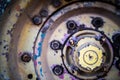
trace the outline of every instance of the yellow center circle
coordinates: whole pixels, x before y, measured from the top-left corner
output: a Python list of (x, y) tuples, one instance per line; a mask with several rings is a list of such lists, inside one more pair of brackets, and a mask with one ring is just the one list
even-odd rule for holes
[(103, 59), (103, 57), (102, 50), (95, 46), (91, 45), (88, 46), (84, 48), (79, 51), (80, 55), (77, 57), (79, 58), (78, 62), (79, 60), (78, 64), (82, 67), (88, 70), (89, 71), (94, 70), (96, 68), (101, 66)]
[(98, 56), (96, 52), (91, 50), (86, 52), (85, 51), (85, 55), (84, 53), (83, 59), (85, 62), (86, 63), (90, 65), (91, 65), (95, 64), (98, 60)]

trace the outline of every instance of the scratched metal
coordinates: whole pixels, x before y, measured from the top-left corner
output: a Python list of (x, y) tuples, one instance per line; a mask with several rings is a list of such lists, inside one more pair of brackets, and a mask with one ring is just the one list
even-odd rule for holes
[[(86, 27), (94, 29), (94, 28), (91, 24), (91, 18), (89, 17), (102, 17), (106, 22), (104, 25), (105, 27), (99, 29), (100, 31), (104, 31), (105, 33), (109, 38), (111, 41), (113, 33), (114, 34), (120, 32), (119, 22), (119, 18), (116, 14), (116, 8), (113, 6), (106, 3), (98, 2), (85, 2), (85, 3), (75, 0), (68, 2), (66, 2), (63, 0), (61, 6), (57, 7), (53, 7), (52, 3), (51, 5), (51, 0), (15, 0), (12, 1), (13, 5), (11, 6), (10, 6), (2, 16), (0, 20), (0, 72), (0, 80), (77, 80), (74, 76), (70, 75), (64, 66), (64, 72), (62, 75), (58, 76), (54, 75), (52, 71), (53, 68), (58, 64), (63, 66), (62, 60), (61, 57), (61, 51), (59, 50), (55, 51), (50, 48), (50, 43), (53, 39), (58, 40), (63, 44), (70, 35), (70, 34), (67, 33), (66, 22), (71, 19), (76, 21), (77, 25), (84, 24), (85, 24)], [(120, 80), (120, 76), (119, 72), (114, 65), (113, 65), (108, 74), (104, 79), (111, 80)], [(48, 11), (48, 16), (42, 18), (42, 24), (38, 25), (33, 24), (32, 19), (35, 15), (40, 15), (40, 10), (42, 10), (45, 9)], [(95, 7), (107, 10), (114, 14), (111, 17), (108, 13), (104, 14), (104, 12), (95, 11), (95, 13), (89, 13), (89, 9), (86, 14), (84, 10), (80, 12), (79, 9), (82, 8), (89, 8), (87, 7), (91, 8)], [(25, 51), (26, 52), (29, 53), (32, 59), (31, 61), (27, 63), (22, 61), (21, 59), (22, 53), (23, 55)], [(29, 74), (33, 74), (32, 78), (27, 77)]]

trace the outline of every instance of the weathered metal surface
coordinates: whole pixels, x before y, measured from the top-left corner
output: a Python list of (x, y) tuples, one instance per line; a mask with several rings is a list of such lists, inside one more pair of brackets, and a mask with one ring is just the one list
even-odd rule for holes
[[(86, 79), (91, 80), (96, 79), (119, 80), (120, 78), (119, 69), (119, 65), (116, 65), (119, 63), (120, 45), (116, 39), (119, 39), (120, 27), (120, 20), (118, 12), (115, 6), (102, 2), (91, 2), (85, 1), (87, 2), (82, 2), (75, 0), (68, 1), (60, 0), (47, 0), (49, 1), (43, 0), (18, 0), (7, 10), (1, 18), (0, 25), (0, 64), (1, 62), (0, 69), (0, 80), (73, 80)], [(77, 53), (82, 53), (83, 57), (85, 52), (91, 50), (93, 50), (99, 56), (97, 60), (98, 62), (92, 66), (88, 64), (84, 63), (83, 58)], [(93, 64), (97, 57), (91, 53), (86, 55), (85, 60), (90, 59), (92, 61), (86, 61)], [(97, 74), (93, 71), (98, 67), (95, 71), (104, 72), (108, 75)], [(73, 51), (70, 55), (67, 47), (71, 45), (72, 47)], [(75, 64), (70, 65), (73, 60)], [(77, 40), (75, 37), (81, 38)], [(79, 69), (83, 71), (79, 73)], [(95, 31), (95, 34), (90, 32)], [(77, 43), (74, 43), (74, 38), (75, 40)], [(85, 31), (84, 35), (82, 32)], [(102, 71), (101, 68), (105, 69)], [(89, 68), (91, 70), (86, 70)], [(78, 65), (77, 67), (74, 65)], [(73, 72), (69, 70), (75, 71)], [(70, 40), (70, 45), (69, 43)]]

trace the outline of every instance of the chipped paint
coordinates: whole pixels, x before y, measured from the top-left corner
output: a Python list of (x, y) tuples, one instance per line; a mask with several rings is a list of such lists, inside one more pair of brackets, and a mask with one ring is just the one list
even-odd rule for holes
[[(36, 26), (32, 23), (31, 24), (31, 20), (26, 21), (26, 23), (25, 24), (21, 26), (22, 25), (18, 26), (21, 27), (21, 32), (17, 38), (19, 38), (17, 42), (19, 43), (17, 44), (15, 44), (12, 46), (11, 47), (10, 42), (14, 42), (13, 37), (14, 30), (16, 30), (16, 25), (19, 18), (23, 15), (20, 13), (24, 13), (25, 10), (28, 6), (32, 0), (19, 0), (19, 1), (14, 7), (11, 11), (11, 8), (8, 13), (9, 15), (9, 17), (4, 26), (3, 26), (4, 28), (2, 32), (0, 32), (0, 34), (2, 34), (0, 41), (0, 49), (2, 49), (0, 52), (0, 61), (4, 62), (4, 64), (2, 65), (0, 65), (0, 79), (10, 80), (8, 67), (7, 63), (9, 60), (9, 54), (13, 54), (17, 55), (16, 62), (17, 64), (18, 62), (18, 68), (19, 72), (15, 74), (20, 74), (19, 79), (21, 78), (21, 80), (25, 80), (29, 79), (25, 76), (28, 74), (32, 72), (33, 74), (33, 78), (32, 80), (38, 79), (45, 80), (55, 80), (53, 79), (60, 80), (77, 80), (76, 78), (71, 75), (65, 70), (63, 74), (59, 76), (55, 76), (52, 71), (50, 67), (56, 65), (54, 64), (64, 65), (61, 58), (61, 51), (59, 50), (54, 51), (50, 49), (49, 43), (53, 40), (59, 40), (63, 45), (68, 37), (69, 39), (70, 34), (67, 33), (66, 23), (65, 21), (72, 19), (74, 19), (78, 24), (79, 25), (83, 23), (84, 23), (88, 26), (85, 27), (91, 26), (88, 28), (92, 28), (92, 26), (89, 18), (88, 18), (91, 14), (76, 16), (70, 18), (65, 20), (58, 25), (57, 23), (57, 19), (58, 21), (60, 17), (72, 10), (83, 7), (90, 7), (94, 6), (97, 7), (101, 7), (101, 5), (97, 5), (100, 3), (91, 4), (85, 3), (83, 4), (78, 2), (74, 4), (69, 5), (66, 7), (65, 7), (54, 14), (46, 21), (45, 20), (44, 18), (43, 22), (44, 24), (44, 20), (46, 23), (47, 24)], [(20, 57), (23, 52), (30, 52), (30, 54), (33, 60), (29, 63), (25, 63), (20, 60)], [(17, 49), (16, 51), (16, 53), (9, 53), (9, 47), (13, 48)], [(51, 7), (48, 8), (51, 14), (52, 13), (57, 9), (50, 9)], [(31, 18), (32, 16), (32, 12), (28, 15), (29, 14), (25, 12), (25, 15), (30, 16), (28, 17)], [(116, 25), (113, 23), (115, 30), (118, 30), (117, 25)], [(107, 25), (106, 29), (100, 29), (105, 31), (107, 29), (108, 30), (109, 30)], [(12, 67), (11, 70), (16, 69), (15, 67)], [(46, 45), (44, 42), (44, 41), (48, 42)], [(17, 46), (17, 48), (15, 48), (14, 45), (18, 45)], [(110, 29), (111, 32), (114, 30)], [(108, 10), (112, 10), (111, 9), (108, 8)], [(34, 15), (38, 13), (34, 13), (33, 11)], [(99, 16), (97, 15), (93, 14), (95, 15), (93, 16)], [(109, 19), (104, 18), (107, 20)], [(111, 11), (115, 12), (114, 11), (114, 10)], [(57, 25), (52, 25), (55, 24)], [(40, 33), (39, 31), (40, 29)]]
[(38, 54), (35, 54), (34, 57), (35, 60), (41, 56), (42, 48), (42, 44), (45, 37), (45, 33), (41, 33), (40, 37), (41, 35), (41, 40), (38, 45), (39, 46), (37, 50), (38, 50)]

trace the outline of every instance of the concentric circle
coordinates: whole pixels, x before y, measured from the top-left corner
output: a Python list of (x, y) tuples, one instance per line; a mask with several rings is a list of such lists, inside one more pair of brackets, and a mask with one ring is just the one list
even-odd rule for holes
[[(71, 79), (87, 79), (91, 80), (106, 76), (106, 75), (109, 71), (111, 68), (114, 56), (113, 51), (113, 46), (112, 48), (110, 33), (108, 32), (113, 32), (117, 28), (108, 30), (110, 26), (116, 26), (113, 19), (113, 11), (110, 10), (114, 8), (109, 9), (100, 5), (99, 4), (98, 6), (99, 2), (95, 3), (93, 3), (89, 6), (85, 6), (88, 5), (85, 3), (80, 3), (78, 2), (71, 4), (63, 8), (57, 12), (51, 15), (48, 19), (43, 25), (40, 30), (36, 41), (35, 52), (35, 62), (40, 63), (38, 62), (42, 62), (42, 65), (39, 65), (35, 66), (35, 68), (39, 77), (42, 79), (46, 78), (40, 74), (42, 73), (38, 71), (41, 70), (41, 66), (43, 71), (42, 74), (45, 75), (49, 75), (51, 80), (55, 79), (57, 80), (62, 79), (60, 80)], [(53, 72), (53, 68), (57, 65), (62, 65), (64, 69), (64, 73), (60, 75), (55, 76), (57, 75)], [(98, 17), (103, 20), (99, 22), (99, 20), (95, 21), (95, 25), (96, 23), (98, 27), (96, 30), (96, 27), (92, 24), (92, 20)], [(58, 43), (53, 44), (54, 39)], [(44, 73), (46, 71), (49, 73)], [(82, 50), (86, 49), (85, 50), (85, 51)], [(60, 47), (59, 45), (60, 42)]]
[[(110, 42), (107, 38), (108, 37), (104, 37), (106, 41), (104, 41), (104, 44), (101, 44), (101, 40), (103, 39), (97, 40), (95, 39), (96, 35), (104, 36), (106, 36), (98, 31), (90, 30), (82, 30), (84, 31), (79, 31), (72, 35), (71, 36), (67, 41), (65, 47), (64, 45), (63, 54), (64, 56), (62, 57), (64, 65), (69, 72), (75, 76), (78, 77), (78, 78), (91, 77), (95, 78), (96, 76), (96, 74), (105, 74), (108, 72), (101, 72), (102, 69), (103, 71), (103, 69), (106, 64), (110, 66), (107, 66), (107, 69), (109, 69), (112, 64), (113, 53), (114, 52), (110, 50), (113, 48), (111, 48), (112, 46)], [(72, 67), (73, 67), (73, 66), (77, 68), (77, 70), (73, 68), (69, 68)], [(89, 77), (88, 76), (86, 75), (89, 74)], [(74, 73), (71, 72), (74, 71)], [(104, 55), (102, 54), (105, 53)], [(74, 43), (74, 47), (73, 45)]]
[(92, 71), (98, 67), (100, 67), (102, 63), (103, 59), (102, 50), (98, 49), (97, 47), (93, 46), (92, 47), (91, 45), (87, 47), (82, 49), (80, 52), (79, 61), (79, 63), (81, 66), (82, 67), (88, 70), (88, 71)]
[[(0, 22), (1, 26), (0, 31), (0, 62), (2, 63), (0, 66), (0, 80), (26, 80), (30, 79), (35, 80), (102, 80), (120, 80), (119, 73), (120, 69), (120, 65), (117, 63), (120, 63), (120, 42), (119, 44), (120, 38), (120, 12), (119, 7), (120, 9), (119, 3), (114, 2), (119, 0), (12, 0), (12, 1), (5, 13), (5, 14), (0, 17)], [(6, 5), (1, 5), (0, 8), (1, 8)], [(0, 0), (2, 2), (8, 0)], [(111, 3), (115, 3), (115, 5), (111, 5)]]
[[(86, 52), (85, 52), (83, 56), (83, 59), (86, 64), (91, 65), (95, 64), (98, 60), (98, 56), (97, 53), (91, 50)], [(80, 58), (79, 57), (79, 59), (80, 59)]]

